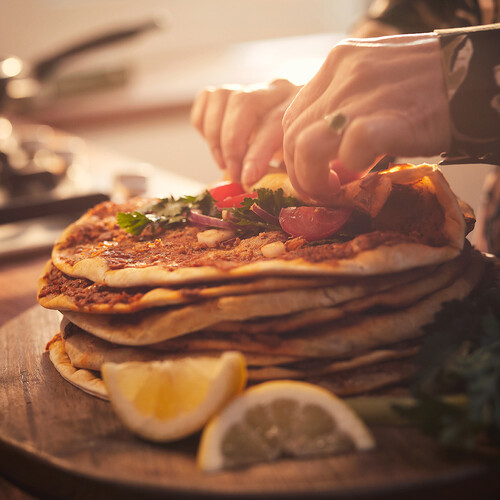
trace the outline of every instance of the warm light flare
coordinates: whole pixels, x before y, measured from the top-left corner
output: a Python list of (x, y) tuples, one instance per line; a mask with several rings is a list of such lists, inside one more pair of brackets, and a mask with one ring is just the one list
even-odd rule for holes
[(7, 118), (1, 117), (0, 118), (0, 140), (5, 140), (7, 139), (11, 136), (13, 128), (11, 123)]
[(2, 76), (6, 78), (18, 76), (21, 72), (23, 68), (23, 63), (19, 58), (15, 57), (8, 57), (2, 61), (0, 65), (0, 69)]
[(6, 87), (6, 91), (8, 96), (13, 99), (23, 99), (33, 97), (39, 91), (40, 85), (38, 81), (34, 79), (30, 78), (21, 78), (23, 79), (13, 80), (8, 82)]

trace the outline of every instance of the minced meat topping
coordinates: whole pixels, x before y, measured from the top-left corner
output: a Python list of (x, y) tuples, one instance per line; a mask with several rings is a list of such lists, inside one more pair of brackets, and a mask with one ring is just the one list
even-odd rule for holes
[[(203, 229), (188, 225), (181, 225), (174, 229), (158, 230), (155, 234), (148, 233), (137, 236), (130, 235), (116, 224), (116, 212), (134, 209), (129, 205), (117, 205), (110, 202), (106, 202), (97, 206), (66, 232), (64, 239), (56, 244), (55, 251), (58, 257), (72, 266), (81, 260), (96, 257), (104, 259), (110, 269), (135, 268), (157, 266), (170, 270), (189, 267), (212, 266), (218, 269), (227, 270), (246, 264), (267, 260), (262, 254), (261, 248), (267, 244), (278, 241), (285, 242), (286, 251), (278, 258), (286, 261), (300, 259), (313, 263), (326, 262), (333, 263), (338, 260), (352, 258), (361, 252), (381, 246), (391, 246), (404, 242), (419, 242), (437, 246), (443, 244), (443, 238), (437, 227), (425, 233), (425, 224), (417, 223), (422, 217), (422, 212), (416, 211), (418, 215), (410, 225), (405, 219), (401, 224), (396, 224), (396, 230), (390, 229), (384, 211), (370, 228), (363, 228), (365, 232), (347, 241), (333, 242), (329, 241), (297, 244), (287, 244), (291, 239), (283, 231), (271, 231), (248, 237), (240, 236), (229, 241), (223, 242), (214, 248), (208, 248), (197, 240), (197, 233)], [(430, 206), (435, 214), (430, 218), (426, 215), (425, 219), (431, 221), (433, 226), (441, 226), (443, 219), (442, 209), (437, 203), (433, 205), (429, 200), (424, 200), (422, 207)], [(403, 188), (393, 203), (397, 205), (411, 195)]]

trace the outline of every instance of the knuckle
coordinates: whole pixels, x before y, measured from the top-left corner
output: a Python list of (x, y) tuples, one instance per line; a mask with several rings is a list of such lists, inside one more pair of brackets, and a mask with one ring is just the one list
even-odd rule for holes
[(288, 88), (292, 85), (293, 85), (289, 80), (282, 78), (274, 78), (270, 83), (269, 87), (274, 87), (278, 88), (279, 87), (284, 88)]
[(350, 62), (349, 67), (349, 74), (351, 79), (355, 81), (358, 80), (363, 81), (369, 71), (368, 72), (368, 67), (370, 63), (366, 61), (362, 61), (356, 58)]
[(285, 132), (289, 130), (294, 120), (294, 113), (293, 111), (289, 106), (285, 111), (283, 115), (282, 121), (282, 125), (283, 129)]
[(233, 133), (229, 134), (223, 134), (221, 137), (221, 147), (223, 151), (225, 161), (237, 160), (240, 159), (242, 155), (241, 151), (242, 147), (242, 142), (238, 136)]
[(349, 51), (349, 47), (343, 43), (339, 43), (332, 48), (329, 52), (321, 68), (320, 67), (320, 72), (327, 72), (330, 74), (333, 69), (347, 56)]
[(219, 88), (214, 88), (210, 90), (209, 91), (210, 94), (212, 99), (225, 100), (229, 94), (230, 96), (233, 91), (231, 89), (223, 87), (217, 87)]
[(296, 92), (297, 87), (293, 83), (288, 80), (284, 79), (274, 79), (270, 84), (267, 89), (267, 93), (271, 94), (279, 99), (283, 99)]
[(204, 134), (205, 138), (210, 146), (217, 146), (220, 141), (221, 131), (219, 127), (217, 127), (215, 123), (208, 120), (204, 127)]
[(252, 101), (253, 101), (254, 93), (250, 92), (240, 91), (234, 91), (229, 97), (229, 101), (231, 105), (236, 108), (243, 108), (249, 106)]
[(307, 129), (299, 133), (295, 141), (295, 149), (298, 154), (302, 157), (308, 157), (314, 152), (316, 143), (314, 134)]
[(302, 131), (297, 137), (295, 142), (296, 146), (296, 149), (303, 151), (305, 151), (310, 148), (309, 147), (308, 135), (307, 131)]
[(354, 120), (348, 130), (351, 140), (357, 143), (362, 144), (367, 147), (373, 146), (375, 139), (375, 133), (374, 128), (371, 123), (368, 119), (359, 118)]
[(347, 63), (345, 67), (347, 70), (345, 73), (349, 86), (354, 86), (359, 89), (365, 89), (367, 85), (371, 82), (370, 91), (373, 91), (374, 84), (378, 83), (378, 65), (372, 60), (368, 60), (364, 57), (355, 57)]
[(264, 113), (267, 109), (266, 104), (270, 91), (266, 89), (254, 90), (238, 91), (231, 94), (228, 100), (228, 107), (234, 112), (244, 116), (254, 118)]
[(269, 112), (266, 117), (266, 122), (277, 122), (281, 124), (284, 117), (284, 109), (281, 107), (276, 107), (269, 111)]

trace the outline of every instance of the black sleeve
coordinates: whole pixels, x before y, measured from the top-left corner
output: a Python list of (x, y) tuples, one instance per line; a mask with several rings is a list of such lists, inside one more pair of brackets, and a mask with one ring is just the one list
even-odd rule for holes
[(440, 41), (445, 79), (450, 107), (452, 142), (450, 150), (445, 154), (447, 163), (468, 162), (473, 161), (500, 165), (500, 24), (444, 30), (436, 30)]
[(487, 251), (500, 257), (500, 166), (497, 166), (487, 177), (484, 188), (482, 203), (480, 207), (480, 217), (478, 217), (477, 238), (476, 245), (478, 245), (480, 250)]
[(493, 12), (489, 15), (481, 10), (480, 0), (373, 0), (370, 4), (364, 20), (368, 21), (375, 21), (397, 29), (401, 33), (409, 33), (430, 32), (436, 29), (457, 27), (472, 26), (494, 22), (497, 16), (498, 0), (493, 0)]

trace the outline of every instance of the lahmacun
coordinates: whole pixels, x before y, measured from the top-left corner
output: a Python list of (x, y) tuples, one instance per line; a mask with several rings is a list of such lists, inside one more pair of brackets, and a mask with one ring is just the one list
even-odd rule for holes
[[(120, 226), (118, 213), (137, 214), (158, 220), (150, 210), (159, 200), (133, 199), (121, 204), (106, 202), (91, 209), (62, 233), (39, 280), (38, 301), (42, 306), (61, 311), (64, 317), (60, 332), (48, 346), (54, 365), (67, 380), (91, 394), (106, 398), (105, 388), (100, 379), (100, 367), (105, 361), (160, 360), (191, 356), (220, 356), (221, 351), (238, 350), (246, 356), (250, 383), (286, 378), (312, 381), (345, 396), (370, 392), (405, 383), (415, 371), (414, 359), (423, 341), (424, 328), (447, 301), (467, 298), (482, 279), (485, 266), (483, 257), (465, 239), (475, 220), (470, 208), (455, 197), (438, 167), (401, 165), (345, 185), (329, 204), (329, 210), (339, 208), (350, 215), (338, 235), (313, 241), (288, 234), (275, 224), (258, 231), (225, 231), (224, 238), (212, 240), (189, 217), (178, 217), (173, 225), (153, 224), (149, 230), (133, 233)], [(263, 178), (255, 188), (297, 198), (285, 173), (276, 173)], [(196, 222), (211, 218), (197, 213)]]

